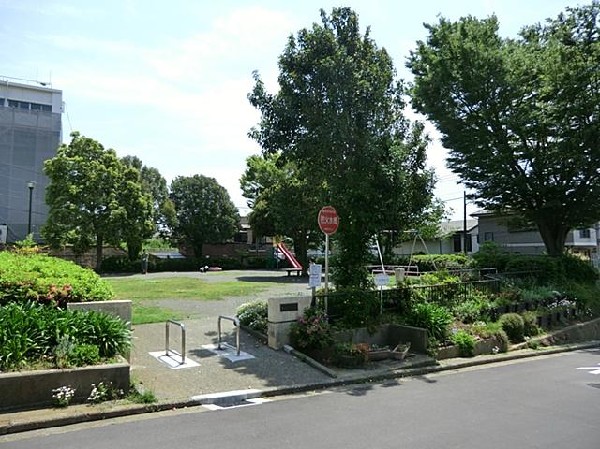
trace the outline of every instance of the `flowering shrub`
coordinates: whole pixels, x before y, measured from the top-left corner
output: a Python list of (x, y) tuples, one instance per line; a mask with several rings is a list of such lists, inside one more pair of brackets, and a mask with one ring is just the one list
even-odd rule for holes
[(297, 322), (292, 324), (290, 332), (290, 339), (294, 347), (301, 350), (312, 349), (322, 349), (331, 346), (333, 342), (332, 330), (326, 312), (318, 308), (307, 308), (303, 316), (298, 319)]
[(256, 300), (240, 305), (236, 311), (236, 315), (239, 319), (241, 324), (266, 335), (268, 327), (268, 305), (266, 301)]
[(52, 396), (54, 402), (57, 407), (67, 407), (75, 394), (75, 390), (69, 386), (62, 386), (52, 390), (53, 395)]

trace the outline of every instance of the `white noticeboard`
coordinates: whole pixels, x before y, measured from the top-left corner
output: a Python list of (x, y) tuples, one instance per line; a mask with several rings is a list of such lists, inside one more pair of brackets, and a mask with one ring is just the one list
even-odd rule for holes
[(374, 277), (374, 281), (376, 286), (384, 286), (388, 284), (389, 282), (389, 276), (385, 273), (376, 273)]
[(309, 281), (309, 287), (313, 288), (320, 287), (321, 283), (322, 271), (322, 265), (318, 264), (311, 264), (310, 266)]

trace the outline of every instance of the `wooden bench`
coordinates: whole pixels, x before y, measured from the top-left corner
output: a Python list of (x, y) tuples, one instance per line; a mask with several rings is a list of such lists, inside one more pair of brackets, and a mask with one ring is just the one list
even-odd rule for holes
[(291, 273), (296, 273), (296, 276), (301, 276), (302, 274), (303, 269), (301, 268), (284, 268), (285, 271), (287, 271), (287, 275), (291, 277)]

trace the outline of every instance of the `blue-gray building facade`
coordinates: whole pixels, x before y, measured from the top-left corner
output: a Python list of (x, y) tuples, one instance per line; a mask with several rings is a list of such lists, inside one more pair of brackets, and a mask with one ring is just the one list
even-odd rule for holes
[(45, 203), (45, 191), (49, 180), (43, 173), (43, 162), (53, 157), (62, 141), (62, 114), (63, 108), (62, 91), (30, 83), (9, 81), (0, 77), (0, 244), (4, 240), (8, 243), (24, 239), (30, 230), (36, 240), (40, 241), (40, 231), (48, 216), (48, 209)]

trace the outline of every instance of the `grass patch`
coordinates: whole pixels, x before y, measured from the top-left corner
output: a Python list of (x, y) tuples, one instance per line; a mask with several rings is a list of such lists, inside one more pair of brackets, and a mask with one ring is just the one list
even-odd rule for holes
[(143, 306), (133, 301), (132, 308), (133, 306), (132, 315), (132, 324), (134, 325), (156, 323), (161, 322), (165, 322), (168, 320), (182, 320), (185, 314), (166, 308), (151, 306)]
[(226, 297), (252, 296), (265, 290), (273, 284), (267, 283), (251, 283), (235, 281), (214, 283), (207, 282), (201, 279), (186, 277), (175, 277), (171, 278), (156, 278), (116, 279), (106, 278), (106, 282), (110, 285), (114, 293), (114, 299), (126, 299), (132, 301), (132, 324), (134, 325), (164, 322), (170, 319), (180, 320), (185, 318), (185, 313), (175, 310), (151, 305), (153, 300), (177, 299), (207, 301), (220, 300)]
[(268, 288), (272, 284), (266, 283), (249, 283), (236, 281), (215, 283), (211, 283), (198, 279), (187, 277), (174, 277), (176, 278), (143, 279), (106, 279), (114, 291), (114, 299), (144, 300), (163, 299), (219, 300), (229, 296), (244, 296), (258, 293)]

